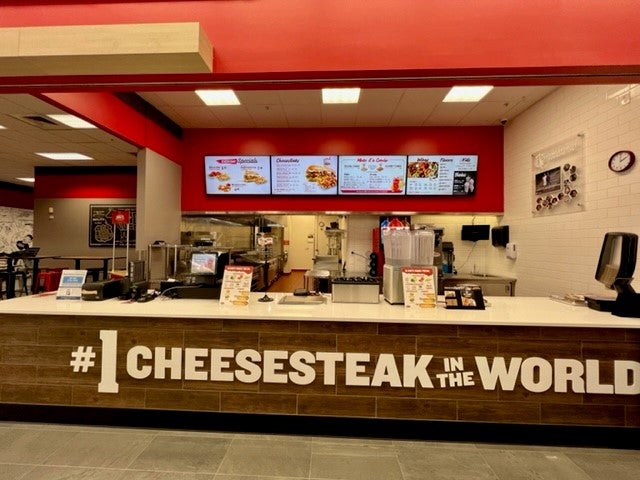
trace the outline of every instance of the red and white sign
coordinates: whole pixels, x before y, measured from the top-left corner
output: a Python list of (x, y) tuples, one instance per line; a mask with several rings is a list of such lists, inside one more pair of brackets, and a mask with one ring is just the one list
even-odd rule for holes
[(111, 214), (111, 218), (112, 224), (117, 225), (126, 225), (130, 223), (130, 212), (127, 210), (114, 210)]

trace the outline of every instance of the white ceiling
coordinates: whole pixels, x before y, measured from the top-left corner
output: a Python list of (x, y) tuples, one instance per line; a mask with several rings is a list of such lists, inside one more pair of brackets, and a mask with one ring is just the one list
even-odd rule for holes
[[(500, 125), (501, 118), (511, 120), (557, 88), (553, 86), (534, 86), (520, 87), (495, 87), (480, 103), (441, 103), (449, 88), (390, 88), (364, 89), (357, 105), (322, 105), (320, 90), (266, 90), (237, 92), (241, 106), (206, 107), (193, 91), (147, 92), (138, 94), (182, 128), (291, 128), (314, 127), (380, 127), (403, 126), (469, 126)], [(95, 129), (75, 130), (65, 126), (29, 122), (25, 117), (65, 112), (27, 94), (0, 94), (0, 125), (7, 129), (0, 129), (0, 182), (30, 185), (15, 179), (19, 177), (32, 177), (34, 166), (120, 166), (136, 164), (136, 147), (105, 132)], [(70, 152), (84, 153), (96, 160), (77, 162), (53, 161), (37, 156), (35, 152)]]

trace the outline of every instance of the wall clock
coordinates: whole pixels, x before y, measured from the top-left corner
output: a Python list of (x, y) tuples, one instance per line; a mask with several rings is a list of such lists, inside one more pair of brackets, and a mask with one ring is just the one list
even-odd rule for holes
[(635, 161), (635, 155), (632, 151), (625, 150), (614, 153), (610, 158), (608, 164), (610, 170), (614, 172), (619, 173), (623, 172), (629, 169), (634, 165)]

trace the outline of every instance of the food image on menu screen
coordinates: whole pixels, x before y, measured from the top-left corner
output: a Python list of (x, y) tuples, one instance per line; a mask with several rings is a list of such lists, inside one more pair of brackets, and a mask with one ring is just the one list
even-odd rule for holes
[(478, 155), (412, 155), (408, 156), (406, 195), (474, 195), (477, 186), (476, 182)]
[(337, 156), (324, 155), (304, 156), (271, 156), (272, 188), (272, 194), (295, 195), (299, 194), (312, 195), (332, 195), (337, 193)]
[(342, 195), (358, 194), (363, 195), (401, 195), (405, 193), (407, 157), (403, 155), (356, 155), (352, 156), (339, 156), (339, 168), (338, 193)]
[(270, 177), (270, 156), (205, 156), (205, 181), (207, 194), (269, 194), (271, 190)]

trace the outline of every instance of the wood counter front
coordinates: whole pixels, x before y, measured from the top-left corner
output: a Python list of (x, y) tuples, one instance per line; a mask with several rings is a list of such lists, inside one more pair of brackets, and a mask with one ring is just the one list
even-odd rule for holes
[[(417, 312), (382, 302), (376, 305), (338, 304), (291, 306), (277, 303), (282, 294), (272, 294), (277, 300), (268, 304), (256, 301), (263, 294), (252, 294), (249, 307), (225, 307), (212, 300), (156, 300), (148, 303), (57, 301), (53, 296), (30, 296), (0, 302), (0, 404), (18, 404), (154, 410), (398, 419), (506, 423), (511, 424), (640, 427), (640, 321), (553, 302), (545, 298), (494, 297), (485, 311), (448, 310), (443, 307)], [(95, 365), (74, 373), (72, 354), (81, 348), (93, 347)], [(247, 379), (252, 352), (261, 356), (251, 364), (261, 372), (259, 378)], [(100, 391), (98, 385), (114, 380), (118, 392)], [(320, 360), (329, 354), (343, 357), (334, 363)], [(490, 380), (502, 363), (504, 371), (500, 380)], [(113, 378), (106, 372), (112, 355), (115, 369)], [(102, 339), (117, 339), (117, 347)], [(164, 367), (155, 361), (165, 356)]]

